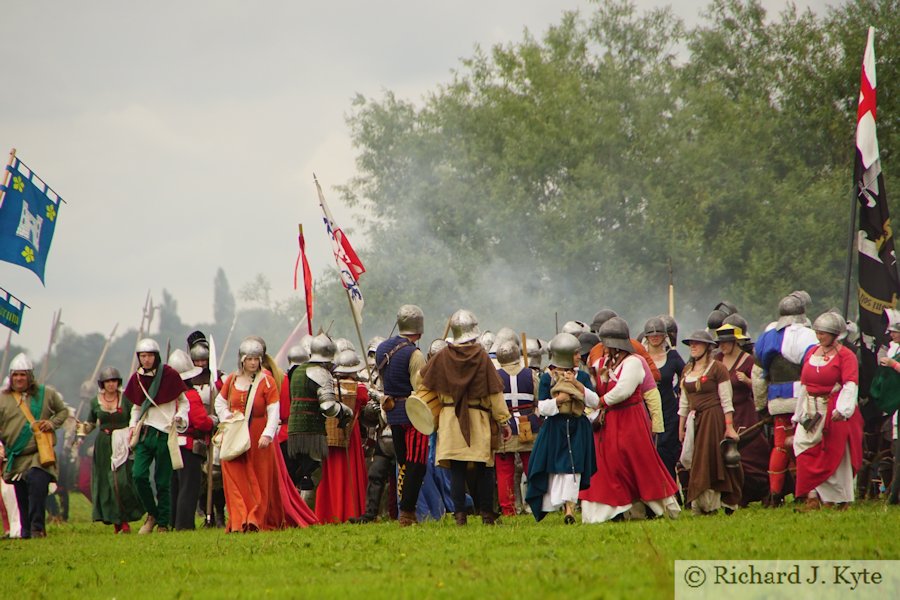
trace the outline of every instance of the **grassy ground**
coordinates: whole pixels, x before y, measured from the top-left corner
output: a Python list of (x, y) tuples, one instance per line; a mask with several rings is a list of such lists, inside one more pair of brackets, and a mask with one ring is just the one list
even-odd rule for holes
[(557, 514), (538, 524), (529, 516), (505, 518), (502, 526), (487, 528), (476, 522), (459, 529), (450, 519), (401, 530), (395, 523), (311, 527), (307, 529), (242, 535), (203, 530), (145, 536), (113, 536), (111, 527), (89, 523), (89, 504), (79, 494), (72, 497), (73, 517), (69, 524), (50, 526), (47, 539), (0, 542), (0, 570), (5, 598), (127, 598), (384, 597), (511, 598), (665, 598), (673, 595), (673, 561), (677, 559), (900, 559), (900, 508), (877, 503), (858, 504), (846, 512), (795, 513), (790, 507), (773, 510), (755, 508), (739, 511), (734, 516), (694, 517), (686, 513), (678, 520), (565, 526)]

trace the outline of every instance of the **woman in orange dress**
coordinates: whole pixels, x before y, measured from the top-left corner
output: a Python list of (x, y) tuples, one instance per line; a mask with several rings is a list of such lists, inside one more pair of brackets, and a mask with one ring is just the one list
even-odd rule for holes
[(222, 474), (228, 519), (226, 532), (250, 532), (264, 530), (282, 529), (287, 525), (305, 526), (315, 521), (314, 514), (308, 522), (289, 522), (286, 518), (279, 481), (279, 466), (276, 454), (278, 448), (273, 442), (279, 423), (279, 393), (275, 380), (270, 373), (261, 368), (260, 362), (264, 354), (264, 347), (257, 339), (247, 338), (239, 346), (239, 369), (227, 377), (216, 401), (216, 412), (221, 422), (227, 420), (235, 413), (249, 414), (250, 450), (230, 461), (222, 461)]

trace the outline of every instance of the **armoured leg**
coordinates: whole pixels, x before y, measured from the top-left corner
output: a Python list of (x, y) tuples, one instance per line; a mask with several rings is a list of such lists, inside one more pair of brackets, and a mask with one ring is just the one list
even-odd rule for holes
[(362, 516), (367, 520), (374, 520), (378, 515), (380, 511), (381, 502), (385, 488), (390, 478), (393, 465), (393, 461), (388, 457), (376, 454), (368, 472), (367, 501), (365, 514)]

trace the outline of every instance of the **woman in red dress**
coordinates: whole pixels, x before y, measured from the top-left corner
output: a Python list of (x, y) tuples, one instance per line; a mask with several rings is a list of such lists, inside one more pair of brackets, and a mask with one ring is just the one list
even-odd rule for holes
[(227, 377), (216, 401), (216, 412), (221, 422), (238, 412), (249, 415), (250, 450), (230, 461), (222, 461), (222, 473), (228, 518), (226, 532), (240, 532), (280, 529), (289, 526), (305, 526), (315, 522), (315, 516), (306, 508), (306, 514), (296, 523), (290, 522), (286, 516), (281, 473), (284, 469), (283, 460), (279, 460), (278, 447), (273, 442), (279, 423), (279, 394), (276, 382), (272, 375), (260, 366), (266, 349), (258, 339), (246, 338), (239, 347), (239, 369)]
[(328, 455), (322, 466), (322, 476), (316, 492), (315, 514), (321, 523), (341, 523), (361, 516), (365, 510), (367, 473), (358, 420), (358, 415), (368, 400), (367, 388), (358, 381), (357, 373), (365, 367), (354, 350), (348, 349), (337, 354), (333, 371), (337, 381), (336, 389), (339, 401), (353, 410), (353, 416), (348, 423), (342, 423), (340, 417), (326, 417), (326, 428), (329, 446)]
[(797, 463), (796, 497), (806, 496), (807, 500), (804, 510), (815, 510), (824, 505), (845, 509), (854, 499), (853, 478), (862, 463), (862, 418), (857, 408), (858, 380), (858, 364), (856, 355), (840, 343), (840, 338), (846, 331), (846, 323), (841, 315), (828, 311), (817, 318), (813, 324), (819, 344), (808, 351), (804, 360), (801, 373), (801, 391), (792, 421), (799, 424), (795, 431), (793, 445)]
[(627, 324), (622, 318), (614, 317), (601, 326), (599, 334), (608, 354), (597, 375), (597, 391), (600, 396), (599, 416), (595, 423), (595, 442), (597, 470), (591, 479), (590, 488), (579, 494), (582, 504), (582, 522), (595, 523), (624, 518), (624, 513), (629, 512), (632, 517), (643, 518), (646, 514), (645, 506), (657, 516), (677, 517), (681, 510), (676, 500), (677, 486), (653, 446), (650, 423), (641, 388), (644, 377), (644, 367), (639, 357), (635, 356)]

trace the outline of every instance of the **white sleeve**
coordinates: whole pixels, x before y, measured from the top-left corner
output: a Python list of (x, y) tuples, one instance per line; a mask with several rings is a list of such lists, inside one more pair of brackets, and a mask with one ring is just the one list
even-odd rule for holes
[(641, 361), (635, 357), (628, 357), (623, 361), (621, 370), (618, 376), (618, 380), (611, 390), (604, 395), (604, 402), (610, 406), (617, 404), (626, 400), (633, 395), (635, 391), (643, 381), (645, 373)]
[(849, 419), (853, 414), (857, 407), (858, 387), (855, 382), (847, 382), (842, 387), (838, 395), (836, 402), (836, 407), (831, 415), (833, 416), (838, 413), (842, 415), (845, 419)]
[(224, 421), (232, 417), (232, 413), (228, 407), (228, 401), (220, 394), (216, 397), (215, 404), (215, 411), (220, 421)]
[(805, 406), (808, 394), (805, 386), (801, 384), (800, 387), (799, 393), (797, 394), (795, 407), (793, 415), (791, 419), (794, 424), (800, 423), (805, 418)]
[(733, 412), (733, 392), (730, 380), (726, 380), (718, 384), (718, 393), (723, 411), (725, 413)]
[(685, 383), (682, 378), (680, 385), (681, 393), (679, 394), (679, 398), (678, 415), (681, 417), (687, 417), (689, 413), (689, 403), (687, 398), (687, 394), (685, 388)]
[(190, 404), (189, 400), (183, 392), (176, 400), (176, 411), (175, 418), (180, 420), (185, 423), (187, 423), (189, 418), (189, 410)]
[(584, 391), (584, 401), (586, 406), (592, 408), (596, 408), (599, 404), (599, 396), (596, 392), (585, 386)]
[(135, 427), (140, 419), (141, 407), (134, 405), (132, 408), (129, 423), (129, 427)]
[(266, 408), (267, 420), (266, 426), (262, 434), (264, 436), (268, 436), (273, 439), (275, 438), (280, 422), (279, 402), (274, 402), (276, 403), (268, 404)]
[(554, 398), (543, 400), (538, 401), (538, 412), (541, 416), (548, 417), (554, 416), (559, 414), (559, 409)]
[(765, 378), (765, 374), (762, 368), (759, 364), (754, 364), (751, 371), (751, 386), (754, 403), (756, 410), (760, 411), (767, 407), (768, 400), (767, 391), (768, 387)]

